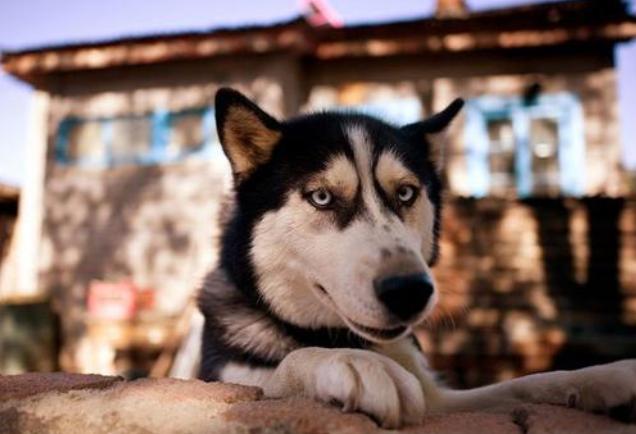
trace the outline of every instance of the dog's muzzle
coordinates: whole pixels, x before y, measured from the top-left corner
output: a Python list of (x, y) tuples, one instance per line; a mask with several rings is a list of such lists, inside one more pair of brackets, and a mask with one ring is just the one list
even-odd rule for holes
[(405, 323), (413, 319), (424, 310), (434, 291), (434, 286), (430, 276), (426, 273), (411, 274), (385, 277), (374, 280), (374, 289), (377, 297), (390, 314)]

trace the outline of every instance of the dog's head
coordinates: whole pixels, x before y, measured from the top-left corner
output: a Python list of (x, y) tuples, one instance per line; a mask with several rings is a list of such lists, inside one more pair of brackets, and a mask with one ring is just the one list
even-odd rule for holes
[(329, 113), (312, 114), (280, 123), (241, 94), (231, 89), (221, 89), (216, 95), (216, 120), (222, 146), (232, 166), (237, 197), (237, 211), (246, 231), (250, 231), (249, 256), (258, 291), (276, 314), (286, 321), (307, 328), (346, 326), (366, 339), (381, 343), (402, 336), (430, 313), (438, 299), (430, 268), (436, 259), (440, 201), (441, 136), (464, 102), (456, 100), (440, 113), (426, 120), (398, 128), (364, 115)]

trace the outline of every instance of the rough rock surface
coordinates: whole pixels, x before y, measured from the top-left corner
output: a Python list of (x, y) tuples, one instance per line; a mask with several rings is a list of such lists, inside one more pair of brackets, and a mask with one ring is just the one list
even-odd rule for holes
[[(195, 433), (344, 433), (348, 434), (382, 432), (372, 420), (362, 414), (344, 414), (337, 408), (301, 398), (280, 400), (263, 399), (260, 389), (227, 384), (167, 379), (126, 382), (119, 378), (94, 375), (48, 374), (28, 374), (16, 376), (0, 376), (0, 434), (17, 433), (93, 433), (97, 434)], [(598, 433), (619, 434), (636, 433), (636, 425), (624, 425), (601, 416), (586, 414), (573, 410), (545, 405), (522, 405), (496, 412), (468, 413), (429, 417), (422, 426), (405, 428), (402, 432), (414, 434), (467, 434), (482, 433), (497, 434), (542, 433), (577, 434)]]

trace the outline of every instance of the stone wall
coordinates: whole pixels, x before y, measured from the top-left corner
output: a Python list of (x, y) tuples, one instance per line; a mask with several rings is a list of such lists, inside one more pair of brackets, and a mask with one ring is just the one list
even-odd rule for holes
[(420, 333), (426, 351), (433, 356), (433, 366), (447, 373), (451, 382), (465, 386), (473, 386), (541, 370), (571, 368), (636, 356), (636, 342), (633, 338), (636, 328), (636, 201), (632, 199), (588, 198), (583, 200), (565, 199), (539, 199), (516, 201), (487, 199), (478, 200), (449, 198), (444, 214), (441, 260), (434, 270), (442, 293), (442, 305), (436, 321)]
[(240, 59), (222, 59), (191, 64), (156, 65), (123, 71), (98, 71), (71, 77), (62, 75), (53, 83), (49, 123), (49, 140), (45, 187), (44, 225), (40, 260), (40, 290), (58, 297), (75, 299), (91, 279), (111, 279), (132, 278), (141, 285), (155, 287), (172, 295), (159, 299), (160, 311), (173, 314), (183, 308), (184, 301), (215, 258), (216, 214), (230, 185), (229, 166), (216, 143), (212, 159), (183, 161), (155, 166), (127, 165), (114, 168), (90, 168), (60, 164), (55, 157), (55, 145), (60, 121), (70, 116), (83, 118), (146, 114), (158, 109), (173, 111), (212, 105), (216, 91), (222, 82), (242, 89), (273, 114), (281, 116), (296, 106), (293, 67), (289, 58), (282, 56), (254, 56)]
[(125, 383), (121, 378), (92, 375), (55, 374), (30, 374), (15, 376), (0, 376), (0, 434), (40, 433), (65, 434), (103, 433), (112, 434), (180, 433), (207, 434), (259, 433), (302, 434), (370, 434), (387, 432), (417, 434), (459, 434), (480, 432), (492, 434), (545, 433), (576, 434), (626, 434), (634, 432), (634, 426), (614, 421), (606, 417), (557, 406), (518, 403), (480, 412), (426, 415), (421, 424), (390, 431), (381, 428), (370, 418), (360, 413), (344, 413), (337, 404), (330, 405), (299, 397), (283, 399), (265, 399), (260, 389), (229, 384), (167, 379), (145, 379)]

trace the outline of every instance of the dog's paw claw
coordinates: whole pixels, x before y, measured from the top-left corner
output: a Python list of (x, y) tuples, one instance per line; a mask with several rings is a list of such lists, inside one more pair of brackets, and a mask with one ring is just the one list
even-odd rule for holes
[(567, 407), (570, 408), (577, 408), (578, 403), (580, 399), (578, 392), (572, 391), (568, 394), (567, 403)]

